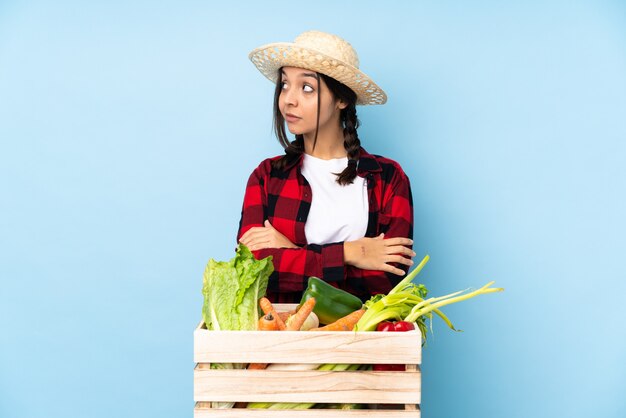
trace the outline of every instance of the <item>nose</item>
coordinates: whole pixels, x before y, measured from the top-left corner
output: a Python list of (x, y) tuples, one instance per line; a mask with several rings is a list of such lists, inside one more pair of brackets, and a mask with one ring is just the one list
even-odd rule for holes
[(282, 94), (285, 105), (294, 106), (298, 105), (297, 104), (297, 98), (295, 92), (291, 89), (286, 89), (288, 90), (283, 90)]

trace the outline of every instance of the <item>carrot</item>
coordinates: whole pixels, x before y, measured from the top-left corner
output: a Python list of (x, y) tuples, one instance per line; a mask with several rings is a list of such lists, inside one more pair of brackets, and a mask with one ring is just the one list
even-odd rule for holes
[(263, 370), (267, 368), (268, 364), (269, 363), (250, 363), (247, 368), (247, 370)]
[(365, 313), (365, 309), (361, 309), (353, 312), (341, 318), (334, 322), (323, 327), (314, 328), (309, 331), (353, 331), (354, 327), (359, 320)]
[(266, 315), (260, 318), (259, 320), (257, 329), (261, 331), (273, 331), (278, 330), (278, 328), (277, 319), (273, 316), (271, 312)]
[(263, 297), (259, 300), (259, 304), (261, 308), (266, 315), (270, 313), (276, 319), (278, 330), (285, 330), (286, 328), (284, 321), (280, 317), (273, 306), (269, 299)]
[[(265, 331), (278, 331), (278, 323), (277, 318), (279, 317), (274, 317), (271, 312), (270, 312), (259, 319), (258, 326), (258, 330)], [(262, 370), (267, 369), (268, 363), (250, 363), (247, 368), (249, 370)]]
[(316, 301), (314, 297), (311, 297), (303, 303), (299, 310), (291, 317), (287, 324), (286, 330), (291, 331), (296, 331), (300, 329), (307, 318), (312, 311), (315, 305)]

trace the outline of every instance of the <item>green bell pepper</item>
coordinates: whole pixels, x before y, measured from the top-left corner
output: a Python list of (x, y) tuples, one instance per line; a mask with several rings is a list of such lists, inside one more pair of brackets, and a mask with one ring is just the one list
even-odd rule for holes
[(339, 289), (324, 281), (316, 277), (311, 276), (308, 280), (308, 285), (302, 296), (300, 304), (313, 297), (317, 300), (313, 311), (317, 316), (321, 324), (329, 324), (357, 310), (362, 308), (363, 302), (357, 297), (343, 290)]

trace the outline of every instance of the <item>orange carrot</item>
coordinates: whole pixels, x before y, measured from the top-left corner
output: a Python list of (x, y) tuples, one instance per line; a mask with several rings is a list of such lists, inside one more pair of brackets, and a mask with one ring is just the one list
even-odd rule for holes
[(314, 328), (309, 331), (353, 331), (354, 327), (359, 320), (363, 315), (365, 313), (365, 309), (361, 309), (353, 312), (341, 318), (334, 322), (323, 327)]
[(314, 297), (312, 297), (305, 301), (300, 308), (290, 319), (287, 324), (286, 330), (291, 331), (296, 331), (300, 329), (307, 318), (312, 311), (315, 305), (316, 301)]
[(263, 370), (267, 368), (268, 364), (269, 363), (250, 363), (247, 368), (247, 370)]
[(263, 297), (259, 300), (259, 304), (261, 308), (266, 315), (270, 313), (276, 319), (277, 325), (279, 330), (285, 330), (286, 328), (284, 321), (280, 317), (273, 306), (269, 299)]
[(257, 329), (261, 331), (273, 331), (278, 330), (278, 328), (277, 319), (273, 316), (271, 312), (266, 315), (260, 318), (259, 320)]
[[(271, 312), (270, 312), (259, 319), (258, 326), (258, 330), (265, 331), (278, 331), (278, 326), (277, 317), (274, 317)], [(247, 368), (249, 370), (262, 370), (267, 369), (268, 363), (250, 363)]]

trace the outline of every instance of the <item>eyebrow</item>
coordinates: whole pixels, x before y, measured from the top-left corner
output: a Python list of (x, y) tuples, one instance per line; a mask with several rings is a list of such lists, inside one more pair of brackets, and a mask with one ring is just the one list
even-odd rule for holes
[[(309, 77), (313, 78), (317, 80), (317, 77), (315, 73), (303, 73), (299, 74), (299, 77)], [(285, 72), (281, 70), (282, 75), (286, 77), (286, 76)]]

